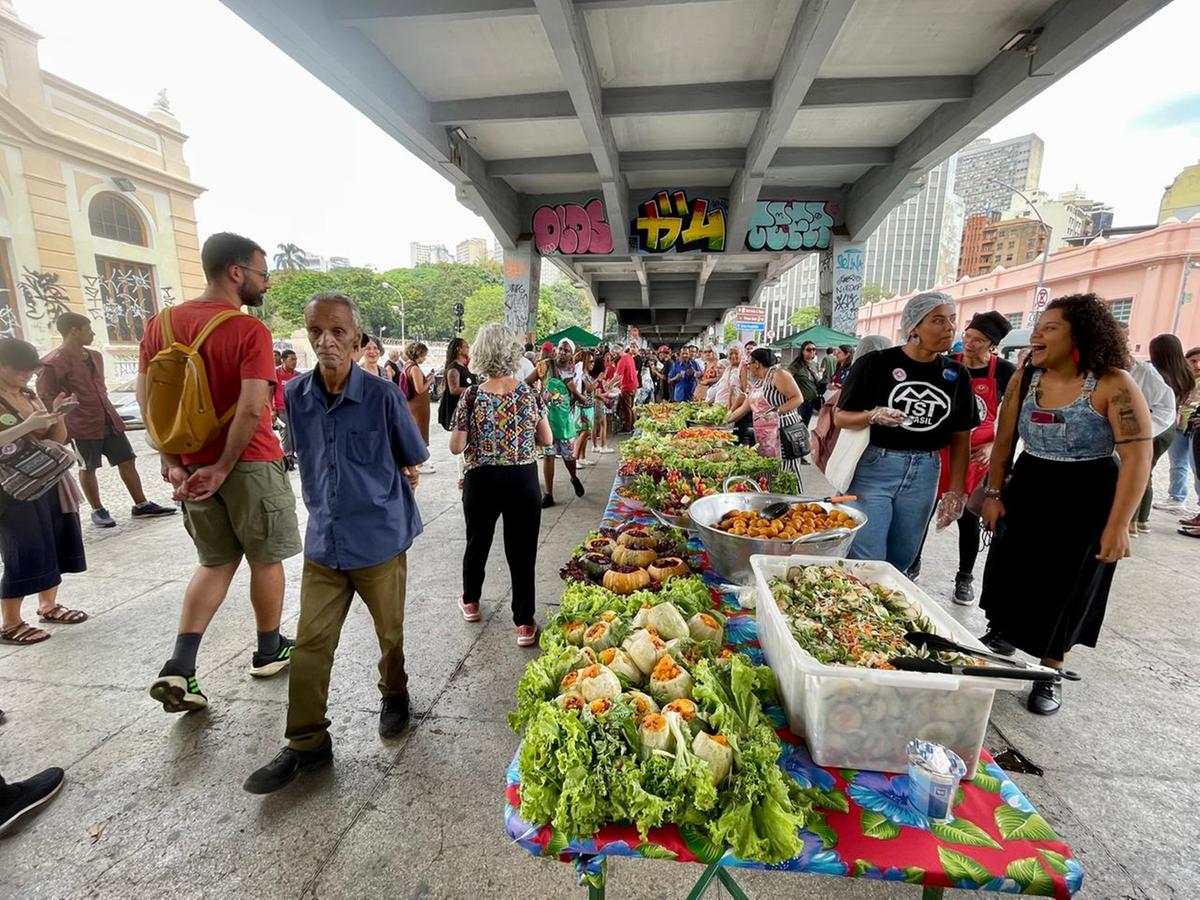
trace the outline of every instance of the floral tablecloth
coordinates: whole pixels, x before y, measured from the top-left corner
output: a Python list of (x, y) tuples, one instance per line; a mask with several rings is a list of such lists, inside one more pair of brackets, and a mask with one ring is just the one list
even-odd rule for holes
[[(1069, 847), (985, 751), (972, 781), (963, 783), (951, 822), (935, 823), (908, 807), (910, 785), (907, 775), (818, 767), (800, 741), (787, 729), (781, 707), (766, 710), (775, 722), (784, 751), (779, 764), (810, 796), (822, 820), (801, 832), (805, 850), (796, 858), (772, 867), (743, 861), (724, 848), (715, 846), (703, 833), (673, 825), (650, 830), (648, 842), (641, 842), (634, 827), (609, 825), (587, 841), (570, 841), (547, 825), (532, 825), (519, 819), (520, 777), (516, 755), (507, 772), (505, 824), (511, 840), (536, 855), (552, 856), (577, 865), (584, 880), (597, 881), (602, 877), (602, 860), (608, 856), (635, 856), (738, 867), (761, 868), (1017, 894), (1069, 897), (1080, 889), (1084, 873)], [(729, 585), (711, 573), (698, 543), (692, 542), (702, 573), (714, 590), (714, 609), (724, 615), (728, 644), (762, 664), (754, 613), (740, 608), (732, 594), (720, 592)], [(629, 509), (613, 492), (602, 522), (611, 527), (630, 520), (653, 521), (649, 515)]]

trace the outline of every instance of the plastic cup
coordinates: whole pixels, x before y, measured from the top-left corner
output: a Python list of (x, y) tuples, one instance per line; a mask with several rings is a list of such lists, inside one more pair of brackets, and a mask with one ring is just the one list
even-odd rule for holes
[[(958, 755), (945, 746), (920, 739), (912, 739), (906, 747), (909, 761), (908, 774), (911, 786), (910, 807), (934, 821), (944, 821), (951, 818), (955, 796), (962, 777), (966, 774), (966, 766)], [(941, 771), (931, 763), (934, 751), (939, 748), (943, 751), (950, 764), (950, 772)]]

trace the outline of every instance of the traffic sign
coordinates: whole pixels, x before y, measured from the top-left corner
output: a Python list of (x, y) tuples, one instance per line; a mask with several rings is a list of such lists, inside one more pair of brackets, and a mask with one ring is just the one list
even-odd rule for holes
[(1049, 301), (1049, 289), (1043, 286), (1035, 292), (1034, 312), (1041, 312), (1045, 308)]
[(766, 309), (762, 307), (747, 307), (737, 307), (735, 314), (735, 329), (741, 331), (765, 331)]

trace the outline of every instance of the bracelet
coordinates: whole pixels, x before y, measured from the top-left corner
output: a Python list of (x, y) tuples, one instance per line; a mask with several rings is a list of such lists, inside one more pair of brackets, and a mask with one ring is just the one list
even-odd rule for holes
[(1002, 493), (1000, 488), (994, 488), (989, 486), (983, 490), (983, 496), (988, 499), (1000, 499)]

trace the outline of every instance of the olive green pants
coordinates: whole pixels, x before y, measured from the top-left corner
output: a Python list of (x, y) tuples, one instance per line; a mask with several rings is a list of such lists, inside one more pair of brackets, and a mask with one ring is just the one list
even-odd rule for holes
[(372, 615), (381, 651), (379, 689), (383, 696), (403, 695), (407, 690), (407, 678), (404, 667), (403, 628), (407, 564), (405, 552), (374, 566), (350, 570), (333, 569), (305, 557), (301, 584), (301, 609), (297, 636), (291, 659), (286, 737), (290, 748), (297, 750), (312, 750), (323, 746), (330, 723), (326, 716), (331, 668), (343, 625), (355, 593), (359, 595)]

